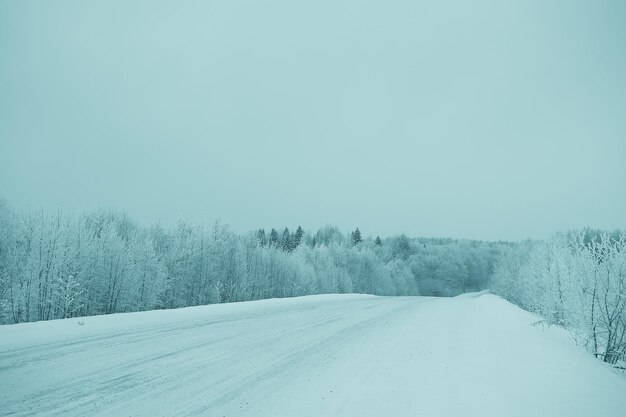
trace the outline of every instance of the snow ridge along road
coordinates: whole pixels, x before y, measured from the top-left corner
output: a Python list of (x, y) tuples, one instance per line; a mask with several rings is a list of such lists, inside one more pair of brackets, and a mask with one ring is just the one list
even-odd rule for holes
[(0, 327), (0, 415), (139, 416), (486, 416), (626, 416), (626, 379), (573, 343), (568, 333), (558, 328), (531, 325), (538, 318), (493, 295), (479, 294), (448, 298), (408, 297), (380, 297), (360, 295), (326, 295), (186, 308), (177, 310), (121, 314), (23, 324)]

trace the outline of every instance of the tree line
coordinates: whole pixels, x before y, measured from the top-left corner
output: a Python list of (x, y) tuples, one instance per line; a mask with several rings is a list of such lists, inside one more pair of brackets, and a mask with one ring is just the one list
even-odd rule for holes
[(618, 231), (610, 233), (587, 229), (579, 231), (557, 234), (545, 241), (535, 242), (523, 242), (504, 250), (494, 272), (491, 285), (497, 293), (527, 310), (541, 314), (546, 323), (561, 326), (569, 330), (578, 343), (586, 347), (597, 357), (610, 364), (623, 366), (626, 361), (626, 234)]
[(209, 225), (179, 222), (176, 227), (166, 229), (158, 225), (142, 227), (123, 213), (112, 211), (94, 211), (74, 216), (60, 212), (18, 213), (4, 201), (0, 201), (0, 323), (4, 324), (102, 314), (170, 308), (229, 302), (325, 293), (363, 293), (385, 295), (429, 295), (446, 296), (485, 288), (499, 254), (507, 243), (411, 238), (404, 235), (385, 238), (364, 237), (358, 228), (346, 235), (334, 226), (325, 226), (314, 232), (307, 232), (298, 226), (293, 233), (288, 228), (237, 234), (219, 220)]

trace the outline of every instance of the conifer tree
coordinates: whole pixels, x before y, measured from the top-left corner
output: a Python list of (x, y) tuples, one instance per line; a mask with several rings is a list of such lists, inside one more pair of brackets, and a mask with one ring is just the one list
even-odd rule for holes
[(262, 228), (258, 230), (256, 235), (259, 246), (264, 247), (267, 243), (267, 237), (264, 229)]
[(269, 245), (273, 247), (277, 247), (278, 245), (279, 238), (278, 233), (276, 230), (277, 229), (272, 228), (269, 239)]
[(290, 232), (288, 228), (286, 227), (283, 232), (281, 240), (282, 248), (283, 252), (290, 252), (293, 250), (294, 246), (293, 242), (294, 242), (293, 236)]
[(302, 238), (304, 234), (304, 232), (300, 225), (298, 227), (294, 236), (294, 249), (298, 247), (301, 243)]

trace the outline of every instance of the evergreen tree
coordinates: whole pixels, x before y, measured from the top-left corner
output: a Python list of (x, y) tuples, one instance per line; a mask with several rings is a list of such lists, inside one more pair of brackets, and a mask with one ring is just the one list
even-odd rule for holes
[(304, 232), (303, 230), (299, 225), (294, 236), (294, 249), (298, 247), (301, 243), (302, 238), (304, 234)]
[(402, 234), (396, 238), (395, 247), (395, 251), (396, 255), (401, 259), (406, 260), (411, 254), (411, 247), (409, 239), (406, 235)]
[(269, 245), (272, 247), (278, 247), (279, 239), (278, 232), (275, 230), (277, 229), (272, 228), (269, 239)]
[(282, 248), (283, 252), (291, 252), (294, 248), (294, 239), (288, 228), (286, 227), (283, 232), (281, 240)]
[(267, 237), (264, 229), (262, 228), (258, 230), (256, 235), (259, 246), (264, 247), (267, 243)]
[(353, 244), (356, 245), (362, 242), (362, 238), (361, 233), (357, 227), (355, 231), (351, 233), (352, 241)]
[(375, 244), (378, 246), (382, 246), (382, 242), (379, 236), (377, 236), (375, 240)]

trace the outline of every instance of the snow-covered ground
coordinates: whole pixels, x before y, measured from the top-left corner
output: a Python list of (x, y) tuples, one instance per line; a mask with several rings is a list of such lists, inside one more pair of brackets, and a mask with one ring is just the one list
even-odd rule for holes
[(487, 294), (449, 298), (403, 297), (392, 298), (354, 295), (315, 296), (180, 309), (52, 321), (0, 327), (0, 415), (215, 416), (525, 416), (626, 416), (626, 379), (572, 343), (567, 332), (557, 328), (532, 325), (538, 318), (495, 296)]

